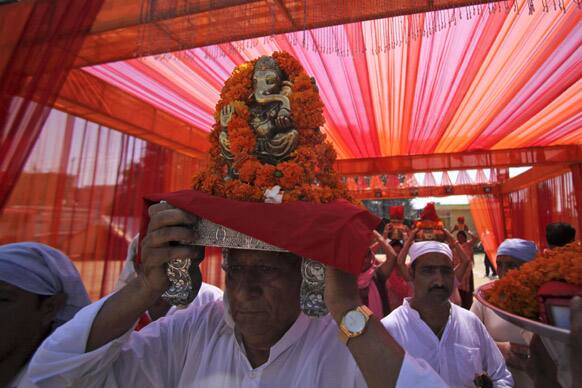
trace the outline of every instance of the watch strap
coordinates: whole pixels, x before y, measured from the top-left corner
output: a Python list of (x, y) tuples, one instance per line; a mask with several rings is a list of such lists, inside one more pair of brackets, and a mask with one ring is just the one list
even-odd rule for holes
[[(339, 339), (345, 344), (347, 345), (348, 341), (353, 338), (357, 337), (361, 335), (365, 332), (369, 319), (374, 313), (365, 305), (361, 305), (356, 308), (352, 310), (347, 311), (342, 318), (340, 322), (338, 334)], [(350, 311), (357, 311), (363, 314), (365, 318), (365, 323), (364, 329), (358, 332), (352, 332), (347, 329), (343, 323), (343, 319)]]

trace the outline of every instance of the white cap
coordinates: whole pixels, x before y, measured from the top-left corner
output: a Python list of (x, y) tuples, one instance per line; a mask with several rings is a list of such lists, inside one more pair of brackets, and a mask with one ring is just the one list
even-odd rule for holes
[(419, 257), (426, 254), (431, 253), (439, 253), (444, 255), (448, 257), (453, 262), (453, 257), (452, 252), (448, 244), (440, 242), (434, 241), (422, 241), (414, 243), (410, 248), (409, 253), (411, 259), (411, 263), (415, 261)]

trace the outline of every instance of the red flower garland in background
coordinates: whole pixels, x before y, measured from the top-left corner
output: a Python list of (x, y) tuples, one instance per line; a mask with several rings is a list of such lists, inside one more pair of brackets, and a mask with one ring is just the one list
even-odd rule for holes
[[(284, 193), (283, 201), (303, 200), (320, 203), (327, 203), (341, 198), (353, 201), (344, 185), (332, 169), (337, 155), (331, 144), (326, 141), (326, 136), (318, 130), (324, 123), (322, 102), (314, 84), (297, 60), (286, 52), (276, 52), (272, 55), (293, 86), (290, 101), (294, 122), (299, 135), (298, 147), (292, 152), (290, 159), (275, 166), (261, 163), (255, 156), (256, 139), (253, 129), (249, 124), (250, 113), (246, 102), (252, 92), (252, 76), (256, 60), (245, 63), (235, 68), (231, 76), (225, 83), (215, 110), (215, 122), (210, 137), (211, 146), (209, 167), (193, 178), (193, 189), (219, 196), (248, 201), (263, 201), (264, 191), (278, 184)], [(232, 104), (235, 110), (227, 129), (230, 145), (239, 179), (225, 181), (226, 171), (226, 164), (221, 154), (218, 140), (220, 132), (220, 112), (227, 104)]]

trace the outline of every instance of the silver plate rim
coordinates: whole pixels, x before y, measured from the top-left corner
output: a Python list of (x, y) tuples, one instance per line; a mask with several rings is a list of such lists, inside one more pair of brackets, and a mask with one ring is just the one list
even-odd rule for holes
[(478, 301), (495, 312), (501, 318), (529, 331), (533, 332), (541, 336), (545, 337), (565, 343), (569, 343), (570, 331), (565, 329), (535, 321), (509, 312), (493, 305), (485, 299), (485, 292), (494, 286), (494, 282), (490, 282), (478, 288), (475, 296)]

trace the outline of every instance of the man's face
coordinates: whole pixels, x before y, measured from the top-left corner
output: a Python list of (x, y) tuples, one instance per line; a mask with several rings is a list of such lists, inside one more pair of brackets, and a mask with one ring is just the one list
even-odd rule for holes
[(446, 255), (439, 253), (428, 253), (419, 257), (415, 261), (414, 269), (411, 268), (411, 272), (415, 289), (415, 299), (436, 303), (441, 303), (448, 300), (452, 293), (454, 281), (454, 272), (451, 260)]
[(496, 260), (497, 264), (497, 271), (499, 278), (503, 278), (507, 273), (508, 271), (519, 268), (524, 262), (520, 260), (516, 259), (511, 256), (507, 255), (498, 255)]
[(460, 232), (459, 232), (457, 236), (458, 242), (462, 244), (466, 242), (467, 240), (467, 238), (465, 234)]
[(2, 339), (0, 342), (0, 362), (11, 355), (14, 351), (20, 351), (35, 343), (35, 340), (41, 338), (47, 329), (45, 314), (43, 311), (41, 298), (37, 295), (23, 290), (6, 282), (0, 281), (0, 333), (2, 333)]
[(226, 267), (226, 290), (228, 297), (230, 310), (237, 329), (242, 335), (245, 341), (270, 347), (276, 343), (296, 320), (300, 312), (299, 299), (301, 280), (300, 266), (302, 262), (298, 257), (288, 254), (248, 250), (231, 250)]

